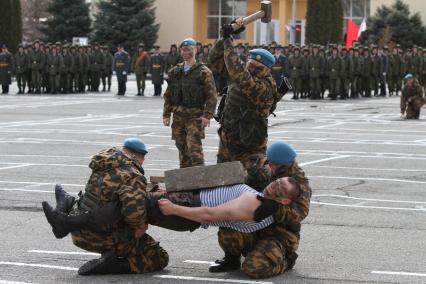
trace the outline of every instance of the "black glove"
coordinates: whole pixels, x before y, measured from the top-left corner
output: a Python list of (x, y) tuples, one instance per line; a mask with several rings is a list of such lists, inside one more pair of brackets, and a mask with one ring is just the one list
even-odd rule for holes
[[(245, 26), (244, 25), (242, 26), (238, 29), (233, 31), (233, 34), (236, 35), (244, 31), (245, 30)], [(233, 23), (234, 25), (236, 22), (234, 19), (231, 23), (231, 28)]]
[(231, 24), (226, 24), (222, 26), (222, 35), (223, 39), (233, 38), (232, 37), (232, 36), (234, 33), (234, 31)]
[(279, 208), (279, 203), (274, 200), (266, 198), (262, 196), (257, 195), (257, 199), (263, 202), (262, 203), (255, 211), (254, 214), (254, 219), (257, 223), (261, 221), (267, 217), (276, 213), (276, 212)]

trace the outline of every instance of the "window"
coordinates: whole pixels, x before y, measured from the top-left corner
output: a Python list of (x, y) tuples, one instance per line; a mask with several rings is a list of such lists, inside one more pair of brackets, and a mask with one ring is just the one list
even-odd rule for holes
[[(246, 9), (247, 5), (246, 0), (208, 0), (208, 5), (207, 28), (207, 37), (210, 39), (215, 39), (219, 38), (219, 32), (222, 25), (228, 24), (233, 20), (238, 17), (244, 17), (246, 14)], [(245, 32), (241, 33), (235, 38), (241, 39), (245, 39)]]
[(370, 13), (370, 5), (371, 0), (342, 0), (342, 3), (344, 15), (344, 29), (346, 30), (347, 19), (351, 19), (352, 20), (358, 25), (362, 24), (363, 19), (368, 17)]
[(257, 45), (269, 44), (273, 41), (279, 42), (279, 20), (273, 20), (272, 19), (270, 23), (263, 23), (259, 20), (257, 20), (254, 24), (254, 43)]

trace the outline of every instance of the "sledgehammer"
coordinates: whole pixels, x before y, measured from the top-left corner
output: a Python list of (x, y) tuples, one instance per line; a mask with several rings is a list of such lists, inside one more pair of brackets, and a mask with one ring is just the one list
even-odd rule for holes
[[(272, 9), (272, 5), (271, 1), (267, 0), (263, 0), (265, 1), (261, 1), (261, 7), (260, 11), (258, 11), (250, 15), (243, 18), (242, 21), (244, 25), (246, 25), (255, 21), (260, 18), (262, 22), (267, 23), (271, 21)], [(232, 28), (236, 31), (239, 27), (236, 23), (232, 23)]]

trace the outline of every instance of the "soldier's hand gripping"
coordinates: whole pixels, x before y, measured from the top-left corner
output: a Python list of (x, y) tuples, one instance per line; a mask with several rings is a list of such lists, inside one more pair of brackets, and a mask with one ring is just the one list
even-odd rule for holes
[(163, 125), (166, 126), (170, 126), (170, 118), (163, 118)]
[(204, 118), (206, 117), (201, 116), (199, 119), (201, 120), (202, 126), (203, 128), (211, 126), (210, 125), (210, 119)]

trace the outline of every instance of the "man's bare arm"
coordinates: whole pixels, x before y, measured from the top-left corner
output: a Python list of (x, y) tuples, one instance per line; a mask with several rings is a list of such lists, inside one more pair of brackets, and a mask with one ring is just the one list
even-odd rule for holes
[(261, 203), (256, 197), (256, 195), (252, 193), (243, 193), (237, 198), (221, 205), (216, 207), (186, 207), (174, 204), (170, 201), (165, 199), (159, 200), (159, 207), (164, 215), (175, 215), (201, 223), (206, 223), (218, 221), (253, 221), (254, 212)]

